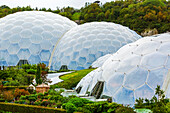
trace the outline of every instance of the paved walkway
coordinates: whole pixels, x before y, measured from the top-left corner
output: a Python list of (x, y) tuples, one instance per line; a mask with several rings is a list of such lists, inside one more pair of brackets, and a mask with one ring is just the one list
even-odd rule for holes
[(53, 82), (48, 84), (48, 85), (52, 85), (62, 81), (64, 81), (60, 79), (59, 76), (62, 75), (74, 72), (72, 71), (68, 72), (66, 72), (56, 73), (48, 74), (48, 77), (46, 77), (52, 81)]

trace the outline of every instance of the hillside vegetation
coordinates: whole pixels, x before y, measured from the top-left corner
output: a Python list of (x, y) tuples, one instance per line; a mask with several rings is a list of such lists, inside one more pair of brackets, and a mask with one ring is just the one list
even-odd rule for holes
[(47, 11), (59, 14), (63, 16), (65, 16), (73, 20), (81, 20), (81, 23), (83, 23), (95, 21), (105, 21), (117, 23), (126, 26), (140, 34), (146, 30), (150, 29), (154, 29), (154, 28), (158, 30), (158, 33), (161, 33), (169, 31), (170, 27), (170, 1), (162, 0), (126, 0), (124, 1), (116, 1), (108, 2), (104, 4), (91, 3), (86, 3), (85, 6), (80, 9), (75, 9), (72, 7), (65, 7), (61, 9), (57, 8), (56, 10), (47, 9), (45, 8), (39, 9), (37, 8), (33, 9), (29, 6), (25, 7), (19, 7), (10, 9), (8, 6), (1, 6), (0, 9), (0, 17), (3, 17), (9, 14), (14, 13), (20, 11), (30, 11), (32, 10)]

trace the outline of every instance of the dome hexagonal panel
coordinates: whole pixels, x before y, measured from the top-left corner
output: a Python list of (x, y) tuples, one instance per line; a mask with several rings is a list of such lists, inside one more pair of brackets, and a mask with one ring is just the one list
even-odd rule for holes
[(50, 51), (48, 50), (42, 50), (40, 53), (40, 57), (42, 61), (48, 61), (48, 60), (50, 57)]
[(10, 45), (10, 41), (8, 40), (1, 40), (0, 43), (1, 43), (0, 46), (0, 50), (7, 49), (8, 49), (8, 48)]
[(18, 56), (16, 55), (10, 55), (8, 56), (6, 61), (7, 61), (8, 66), (13, 66), (17, 65), (17, 64), (19, 60)]
[(40, 55), (31, 55), (28, 60), (30, 64), (37, 64), (41, 62), (41, 60), (39, 56)]
[(1, 50), (0, 53), (0, 61), (6, 61), (9, 54), (10, 53), (6, 50)]
[(33, 44), (30, 45), (29, 50), (31, 54), (38, 55), (40, 53), (41, 49), (40, 45), (38, 44), (33, 43)]
[(30, 53), (29, 49), (20, 49), (17, 55), (18, 55), (19, 59), (24, 60), (29, 58), (30, 54)]
[(120, 88), (113, 98), (114, 101), (115, 99), (115, 102), (122, 104), (127, 104), (128, 102), (128, 105), (133, 106), (133, 105), (135, 101), (134, 92), (135, 91), (131, 90), (128, 89), (123, 87), (121, 88)]
[(19, 44), (15, 43), (17, 44), (11, 44), (8, 49), (7, 49), (10, 54), (17, 54), (19, 50), (20, 49)]
[(154, 90), (147, 85), (146, 84), (141, 87), (135, 90), (135, 95), (136, 99), (142, 98), (146, 99), (145, 98), (151, 99), (152, 98), (154, 94)]
[(94, 68), (101, 67), (106, 60), (111, 56), (111, 54), (107, 54), (103, 56), (98, 58), (96, 61), (92, 63), (92, 67)]

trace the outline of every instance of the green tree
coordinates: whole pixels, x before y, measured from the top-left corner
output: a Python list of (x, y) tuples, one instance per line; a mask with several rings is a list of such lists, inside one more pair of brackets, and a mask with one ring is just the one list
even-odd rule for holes
[(160, 86), (158, 84), (156, 90), (155, 94), (158, 95), (158, 102), (162, 101), (159, 99), (164, 99), (165, 98), (164, 91), (160, 89)]
[(105, 13), (105, 18), (108, 19), (110, 14), (110, 11), (108, 9)]
[(104, 20), (105, 16), (103, 12), (99, 13), (97, 16), (97, 20), (100, 21)]
[(165, 6), (165, 4), (160, 0), (145, 0), (143, 3), (144, 6), (146, 6), (150, 4), (157, 6)]
[(35, 81), (36, 79), (36, 85), (42, 84), (41, 73), (41, 68), (39, 63), (37, 66), (36, 76)]

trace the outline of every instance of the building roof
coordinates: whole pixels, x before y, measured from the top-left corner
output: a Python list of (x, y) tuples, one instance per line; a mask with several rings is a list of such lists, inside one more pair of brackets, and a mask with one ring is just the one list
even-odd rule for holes
[(43, 83), (35, 87), (38, 88), (36, 87), (40, 88), (42, 87), (46, 87), (50, 88), (50, 86)]

